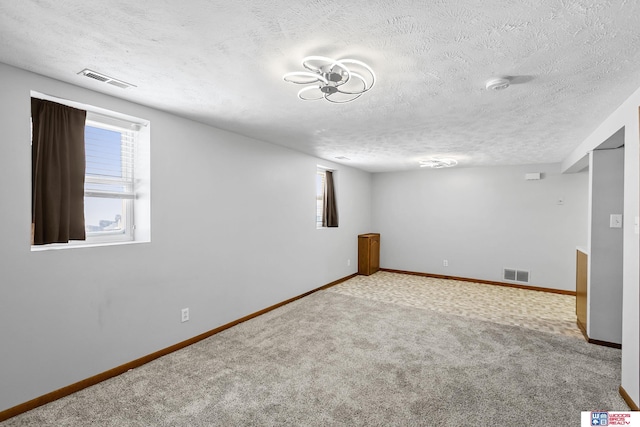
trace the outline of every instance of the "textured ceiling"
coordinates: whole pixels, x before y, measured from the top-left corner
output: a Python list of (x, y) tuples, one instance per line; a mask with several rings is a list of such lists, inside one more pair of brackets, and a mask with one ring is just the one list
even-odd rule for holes
[[(225, 129), (374, 172), (417, 168), (417, 161), (434, 156), (454, 157), (463, 166), (560, 162), (640, 85), (640, 1), (531, 0), (469, 1), (365, 0), (340, 1), (242, 0), (227, 1), (191, 0), (15, 1), (0, 2), (0, 62), (181, 115)], [(356, 58), (369, 64), (379, 77), (374, 88), (352, 103), (337, 105), (321, 101), (300, 101), (296, 95), (299, 86), (282, 81), (283, 73), (301, 70), (300, 60), (307, 55)], [(86, 67), (133, 84), (135, 88), (121, 89), (76, 75)], [(483, 86), (491, 77), (509, 77), (513, 84), (506, 90), (489, 92)], [(334, 160), (341, 155), (351, 160)]]

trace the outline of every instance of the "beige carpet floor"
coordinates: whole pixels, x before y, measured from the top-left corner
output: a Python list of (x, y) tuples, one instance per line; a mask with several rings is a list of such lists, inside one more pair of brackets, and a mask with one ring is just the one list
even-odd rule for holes
[(575, 296), (470, 282), (441, 279), (380, 271), (370, 276), (358, 276), (331, 288), (327, 291), (373, 300), (424, 309), (507, 325), (579, 338), (583, 337), (576, 324), (575, 306), (576, 300)]
[(126, 373), (1, 423), (1, 427), (175, 427), (360, 426), (364, 427), (413, 426), (437, 427), (579, 425), (581, 410), (628, 410), (618, 391), (620, 380), (620, 350), (589, 344), (569, 333), (573, 307), (571, 297), (462, 282), (449, 282), (381, 272), (369, 277), (357, 277), (332, 288), (307, 296)]

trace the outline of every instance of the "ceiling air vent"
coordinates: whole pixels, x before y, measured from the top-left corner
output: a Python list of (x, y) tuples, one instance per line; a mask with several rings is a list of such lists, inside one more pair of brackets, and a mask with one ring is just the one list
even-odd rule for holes
[(89, 69), (85, 69), (77, 74), (102, 82), (107, 83), (120, 88), (125, 89), (131, 87), (136, 87), (135, 85), (127, 83), (121, 80), (116, 79), (105, 75)]
[(131, 86), (133, 86), (132, 85), (115, 80), (114, 81), (113, 79), (106, 82), (117, 87), (119, 87), (123, 89), (125, 89)]

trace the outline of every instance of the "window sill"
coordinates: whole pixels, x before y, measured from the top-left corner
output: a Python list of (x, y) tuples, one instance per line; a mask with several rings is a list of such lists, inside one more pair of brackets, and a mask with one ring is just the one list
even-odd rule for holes
[(81, 249), (86, 248), (96, 247), (115, 246), (126, 245), (139, 244), (150, 243), (150, 241), (123, 241), (119, 242), (89, 242), (91, 243), (83, 242), (75, 242), (67, 244), (53, 244), (45, 245), (31, 246), (31, 252), (39, 252), (55, 250)]

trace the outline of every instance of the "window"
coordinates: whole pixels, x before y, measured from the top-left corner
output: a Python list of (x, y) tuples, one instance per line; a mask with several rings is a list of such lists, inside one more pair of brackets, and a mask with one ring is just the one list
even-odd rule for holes
[(334, 178), (335, 172), (331, 170), (318, 166), (316, 176), (316, 228), (334, 227), (338, 227), (338, 216), (336, 199), (335, 195)]
[(73, 240), (68, 243), (57, 243), (40, 246), (32, 246), (32, 250), (52, 249), (67, 247), (88, 246), (137, 241), (150, 241), (150, 179), (149, 154), (150, 132), (148, 122), (121, 114), (32, 92), (32, 97), (44, 99), (87, 111), (84, 132), (85, 158), (84, 209), (85, 241)]
[(326, 175), (326, 170), (322, 168), (318, 167), (316, 175), (316, 228), (323, 228), (324, 204), (324, 191)]
[(97, 116), (88, 113), (85, 129), (85, 148), (86, 164), (85, 187), (85, 230), (88, 241), (127, 241), (134, 240), (134, 218), (133, 214), (135, 194), (135, 153), (137, 132), (102, 123)]

